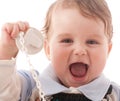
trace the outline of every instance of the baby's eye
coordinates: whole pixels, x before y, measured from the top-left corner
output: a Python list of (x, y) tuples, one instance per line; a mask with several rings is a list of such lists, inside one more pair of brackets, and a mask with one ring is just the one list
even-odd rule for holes
[(95, 40), (88, 40), (87, 43), (92, 45), (93, 44), (97, 44), (99, 43)]
[(60, 42), (65, 43), (72, 43), (74, 41), (71, 39), (64, 39)]

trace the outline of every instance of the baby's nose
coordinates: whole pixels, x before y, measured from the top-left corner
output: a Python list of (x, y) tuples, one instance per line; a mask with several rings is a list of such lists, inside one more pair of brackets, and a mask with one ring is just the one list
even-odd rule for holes
[(87, 51), (84, 45), (81, 45), (80, 44), (76, 45), (76, 47), (74, 49), (74, 54), (77, 55), (81, 55), (79, 56), (83, 55), (86, 55), (87, 53)]

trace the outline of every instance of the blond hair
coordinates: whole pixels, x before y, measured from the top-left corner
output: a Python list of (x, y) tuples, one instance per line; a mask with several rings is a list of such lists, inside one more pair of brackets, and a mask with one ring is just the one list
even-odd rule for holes
[(99, 19), (104, 23), (105, 29), (105, 34), (110, 42), (113, 35), (113, 31), (112, 20), (111, 13), (107, 4), (105, 0), (55, 0), (57, 1), (53, 3), (50, 7), (47, 13), (45, 21), (45, 24), (43, 28), (43, 31), (46, 35), (47, 37), (50, 29), (50, 26), (52, 22), (51, 20), (53, 15), (54, 11), (58, 9), (56, 8), (62, 7), (60, 8), (66, 9), (64, 8), (69, 8), (76, 7), (84, 17), (88, 17), (92, 19)]

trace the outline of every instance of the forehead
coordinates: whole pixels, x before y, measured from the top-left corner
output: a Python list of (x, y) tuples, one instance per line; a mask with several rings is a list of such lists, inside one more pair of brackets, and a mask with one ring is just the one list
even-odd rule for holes
[(87, 18), (89, 18), (93, 20), (101, 20), (104, 24), (106, 35), (107, 36), (109, 37), (110, 36), (106, 34), (108, 33), (112, 30), (109, 30), (110, 21), (112, 21), (108, 19), (110, 19), (110, 15), (108, 10), (103, 0), (56, 0), (56, 2), (51, 5), (49, 10), (48, 11), (46, 18), (45, 27), (44, 25), (45, 30), (44, 30), (46, 34), (47, 32), (46, 36), (50, 34), (51, 29), (53, 21), (52, 22), (53, 18), (54, 17), (55, 17), (58, 12), (67, 9), (73, 9), (73, 8), (77, 10), (80, 14)]
[[(58, 0), (53, 7), (51, 11), (51, 18), (50, 18), (51, 20), (53, 16), (54, 18), (55, 14), (56, 14), (63, 11), (67, 9), (74, 9), (78, 11), (81, 15), (87, 18), (93, 19), (96, 20), (94, 19), (98, 19), (102, 20), (94, 14), (93, 13), (93, 12), (89, 11), (89, 9), (85, 7), (85, 6), (90, 5), (89, 4), (85, 4), (86, 5), (84, 6), (84, 3), (82, 5), (80, 1), (81, 0)], [(92, 4), (91, 6), (93, 6)]]
[(76, 23), (82, 20), (79, 18), (83, 18), (87, 20), (89, 21), (87, 22), (91, 21), (97, 23), (95, 22), (99, 23), (98, 22), (102, 22), (102, 24), (104, 23), (100, 20), (102, 19), (96, 18), (98, 17), (86, 16), (83, 14), (82, 13), (80, 9), (78, 9), (78, 7), (74, 5), (75, 6), (69, 6), (71, 7), (66, 6), (68, 7), (64, 6), (64, 8), (62, 5), (58, 5), (60, 6), (57, 6), (52, 15), (51, 20), (51, 26), (53, 22), (54, 23), (60, 22), (58, 21), (61, 20), (62, 21), (63, 19), (63, 23), (68, 21), (69, 22), (73, 21), (74, 22)]
[(104, 33), (104, 25), (102, 21), (98, 19), (96, 20), (85, 17), (79, 13), (79, 11), (75, 9), (65, 9), (63, 10), (59, 10), (59, 12), (56, 12), (53, 17), (52, 20), (51, 26), (51, 30), (55, 33), (80, 33), (78, 32), (83, 33), (95, 33), (97, 32)]
[[(68, 19), (65, 19), (65, 23), (67, 20), (69, 23), (69, 19), (76, 19), (80, 21), (79, 15), (80, 16), (81, 16), (86, 19), (90, 20), (96, 23), (97, 22), (102, 22), (103, 25), (103, 21), (98, 17), (91, 12), (88, 10), (90, 9), (84, 8), (83, 4), (79, 4), (81, 3), (80, 0), (58, 0), (55, 5), (54, 5), (52, 14), (50, 20), (51, 20), (50, 23), (51, 21), (50, 27), (54, 26), (53, 25), (54, 22), (54, 24), (58, 22), (58, 20), (60, 20), (68, 17)], [(71, 11), (73, 14), (73, 15), (70, 13), (72, 15), (68, 16), (70, 14), (66, 11), (70, 11), (71, 9)], [(90, 5), (88, 4), (87, 4), (85, 5)], [(75, 21), (77, 22), (78, 21), (74, 20)], [(77, 15), (76, 13), (77, 11)]]

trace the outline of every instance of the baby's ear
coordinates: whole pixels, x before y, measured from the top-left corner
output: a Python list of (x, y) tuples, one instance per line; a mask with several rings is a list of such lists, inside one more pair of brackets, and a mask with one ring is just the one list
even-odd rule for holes
[(111, 41), (108, 45), (108, 56), (111, 51), (112, 49), (112, 43)]
[(47, 39), (45, 39), (44, 42), (44, 50), (46, 55), (48, 59), (49, 61), (50, 59), (50, 48), (49, 43)]

